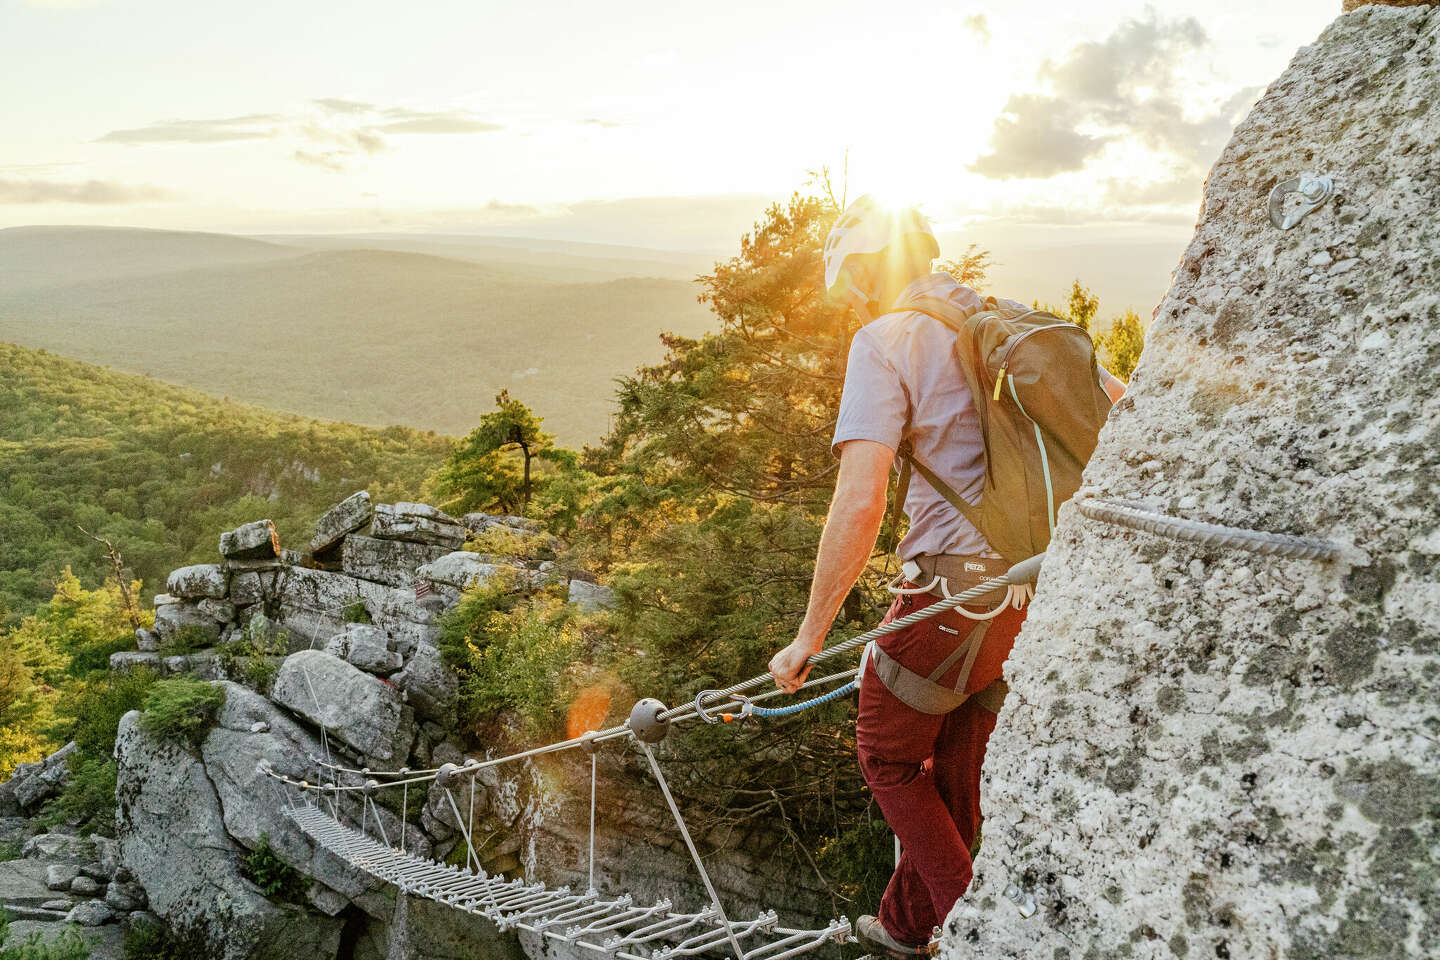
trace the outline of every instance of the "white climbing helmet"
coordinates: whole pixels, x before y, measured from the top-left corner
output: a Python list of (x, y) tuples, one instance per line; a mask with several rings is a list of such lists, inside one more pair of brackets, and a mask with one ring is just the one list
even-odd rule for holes
[(835, 296), (845, 262), (851, 256), (881, 252), (905, 235), (916, 234), (928, 237), (934, 248), (934, 255), (938, 256), (939, 248), (929, 221), (913, 206), (891, 210), (886, 208), (867, 193), (854, 201), (837, 220), (827, 236), (823, 250), (825, 270), (825, 289), (829, 295)]

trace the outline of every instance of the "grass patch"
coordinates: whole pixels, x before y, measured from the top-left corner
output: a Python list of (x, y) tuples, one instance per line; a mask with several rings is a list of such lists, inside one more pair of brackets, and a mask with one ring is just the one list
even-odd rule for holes
[(20, 859), (23, 845), (20, 843), (12, 841), (0, 842), (0, 862), (6, 862)]
[(91, 956), (91, 951), (73, 927), (65, 930), (49, 943), (42, 942), (42, 935), (38, 932), (33, 933), (23, 941), (13, 943), (9, 928), (10, 917), (0, 910), (0, 960), (88, 960)]
[(213, 645), (215, 638), (214, 632), (196, 624), (190, 624), (179, 627), (171, 638), (160, 646), (158, 652), (164, 656), (190, 655)]
[(241, 872), (244, 877), (256, 885), (267, 897), (290, 903), (303, 903), (307, 886), (304, 876), (280, 858), (270, 843), (267, 835), (262, 834), (256, 847), (247, 854), (243, 862)]
[(373, 622), (363, 600), (357, 598), (344, 606), (342, 610), (342, 620), (346, 623), (358, 623), (369, 624)]
[(264, 695), (268, 695), (279, 666), (271, 658), (284, 656), (289, 647), (289, 634), (284, 631), (270, 632), (266, 621), (257, 618), (242, 632), (217, 648), (220, 666), (227, 678), (238, 681)]
[(177, 931), (159, 922), (152, 921), (133, 925), (126, 935), (123, 947), (123, 960), (213, 960), (217, 955), (217, 947), (199, 930)]
[(162, 739), (180, 740), (196, 743), (212, 725), (225, 699), (223, 690), (207, 682), (185, 677), (177, 677), (156, 682), (147, 695), (140, 721), (143, 730)]

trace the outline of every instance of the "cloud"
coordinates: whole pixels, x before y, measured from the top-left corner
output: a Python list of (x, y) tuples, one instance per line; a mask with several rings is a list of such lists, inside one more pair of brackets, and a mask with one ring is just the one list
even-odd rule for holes
[(583, 121), (583, 125), (595, 126), (607, 129), (622, 127), (629, 125), (622, 121), (615, 121), (598, 118), (588, 118)]
[(71, 203), (93, 205), (111, 205), (170, 200), (176, 196), (170, 191), (147, 185), (128, 185), (110, 181), (95, 180), (67, 182), (27, 179), (0, 179), (0, 204)]
[(983, 13), (973, 13), (964, 17), (961, 22), (962, 27), (973, 34), (984, 43), (988, 43), (992, 38), (987, 15)]
[(271, 138), (276, 134), (278, 125), (285, 121), (283, 116), (272, 114), (252, 114), (227, 118), (202, 120), (176, 120), (156, 123), (145, 127), (110, 131), (94, 142), (132, 145), (149, 144), (207, 144)]
[(379, 125), (378, 129), (388, 133), (407, 134), (463, 134), (493, 132), (504, 129), (503, 125), (484, 120), (466, 111), (423, 112), (400, 109), (385, 110), (385, 116), (393, 119)]
[(372, 112), (377, 109), (373, 104), (340, 98), (319, 98), (311, 101), (331, 113), (352, 115)]
[(971, 169), (993, 179), (1042, 178), (1083, 168), (1086, 161), (1105, 147), (1106, 139), (1077, 132), (1078, 112), (1068, 103), (1052, 98), (1029, 95), (1011, 96), (1001, 117), (997, 119), (992, 139), (993, 152), (978, 159)]
[(258, 113), (217, 119), (169, 120), (142, 127), (112, 130), (95, 142), (131, 146), (154, 145), (206, 145), (276, 139), (291, 140), (294, 161), (334, 172), (344, 171), (352, 160), (372, 156), (390, 148), (388, 136), (487, 133), (503, 130), (504, 126), (462, 109), (431, 111), (402, 107), (383, 108), (368, 102), (334, 97), (311, 99), (311, 108), (291, 114)]
[(1039, 76), (1050, 85), (1051, 93), (1012, 96), (994, 127), (990, 152), (977, 159), (971, 169), (991, 179), (1044, 178), (1080, 170), (1111, 141), (1137, 142), (1194, 180), (1223, 147), (1239, 111), (1253, 101), (1257, 88), (1244, 89), (1192, 119), (1180, 98), (1177, 68), (1212, 42), (1197, 19), (1165, 20), (1149, 9), (1143, 17), (1125, 21), (1105, 39), (1077, 44), (1062, 60), (1043, 63)]

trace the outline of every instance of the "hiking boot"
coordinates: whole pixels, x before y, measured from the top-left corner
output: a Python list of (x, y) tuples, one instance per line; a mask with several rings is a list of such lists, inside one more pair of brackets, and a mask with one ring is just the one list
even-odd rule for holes
[(890, 935), (875, 916), (863, 915), (856, 920), (855, 931), (860, 944), (867, 949), (881, 952), (885, 955), (903, 960), (910, 960), (928, 955), (928, 944), (911, 945), (900, 942)]

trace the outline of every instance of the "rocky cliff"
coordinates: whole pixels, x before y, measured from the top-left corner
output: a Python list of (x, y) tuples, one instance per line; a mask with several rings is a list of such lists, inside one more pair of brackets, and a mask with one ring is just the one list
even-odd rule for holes
[(985, 835), (973, 889), (947, 920), (944, 955), (951, 958), (1211, 957), (1388, 958), (1440, 956), (1440, 514), (1440, 164), (1440, 9), (1370, 5), (1344, 15), (1298, 55), (1237, 130), (1209, 177), (1198, 227), (1158, 311), (1131, 392), (1108, 422), (1079, 496), (1130, 500), (1173, 516), (1329, 539), (1342, 547), (1338, 563), (1270, 559), (1118, 529), (1065, 507), (1031, 614), (1006, 671), (1012, 690), (992, 740), (984, 775)]
[[(262, 770), (319, 783), (337, 777), (316, 761), (376, 770), (421, 769), (488, 755), (485, 742), (457, 725), (458, 682), (437, 647), (441, 618), (467, 586), (502, 578), (515, 591), (555, 589), (583, 611), (602, 610), (613, 598), (591, 575), (556, 566), (558, 543), (529, 519), (474, 514), (456, 518), (421, 503), (375, 504), (361, 491), (325, 513), (303, 552), (283, 548), (268, 520), (251, 522), (219, 536), (219, 561), (176, 569), (155, 599), (155, 630), (137, 630), (137, 650), (113, 654), (110, 669), (188, 675), (212, 682), (225, 696), (213, 726), (194, 745), (148, 733), (138, 712), (125, 715), (116, 738), (118, 843), (108, 842), (114, 864), (97, 889), (60, 887), (35, 904), (37, 922), (75, 918), (98, 932), (157, 916), (208, 954), (230, 960), (294, 957), (407, 960), (518, 956), (541, 949), (474, 917), (428, 901), (406, 899), (318, 847), (283, 814), (284, 795)], [(467, 824), (487, 872), (583, 888), (588, 881), (589, 764), (565, 755), (486, 772)], [(705, 898), (672, 820), (650, 781), (615, 750), (602, 753), (595, 875), (597, 886), (650, 902), (661, 897), (699, 906)], [(732, 841), (712, 859), (712, 874), (728, 906), (747, 915), (777, 906), (794, 918), (829, 917), (833, 907), (822, 885), (768, 856), (780, 840), (777, 827)], [(461, 825), (437, 786), (401, 801), (392, 795), (374, 810), (388, 836), (420, 855), (442, 860), (456, 852)], [(32, 812), (64, 782), (65, 752), (25, 768), (0, 789), (0, 814)], [(245, 862), (261, 849), (300, 873), (302, 886), (283, 897), (260, 889)], [(86, 841), (56, 836), (51, 845)]]

